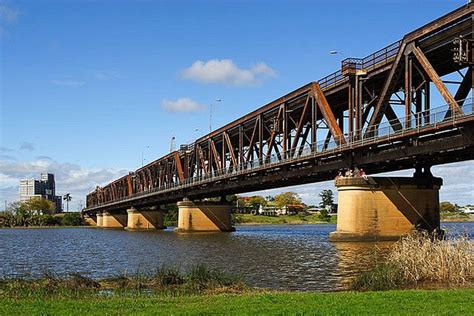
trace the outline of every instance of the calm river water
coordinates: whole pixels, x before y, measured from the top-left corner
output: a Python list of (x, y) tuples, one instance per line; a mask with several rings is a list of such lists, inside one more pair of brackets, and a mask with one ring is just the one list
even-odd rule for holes
[[(234, 273), (242, 275), (250, 285), (264, 288), (303, 290), (335, 290), (344, 288), (355, 273), (373, 264), (390, 245), (390, 243), (333, 243), (328, 240), (328, 233), (335, 230), (335, 224), (319, 225), (238, 226), (235, 233), (177, 234), (172, 230), (145, 232), (130, 232), (122, 230), (107, 230), (91, 228), (24, 229), (0, 229), (0, 276), (15, 275), (35, 275), (47, 270), (57, 273), (80, 272), (95, 277), (106, 277), (125, 271), (132, 273), (138, 270), (143, 271), (157, 267), (163, 264), (186, 266), (192, 264), (202, 263)], [(472, 238), (474, 234), (474, 223), (444, 223), (443, 227), (449, 234), (468, 233)]]

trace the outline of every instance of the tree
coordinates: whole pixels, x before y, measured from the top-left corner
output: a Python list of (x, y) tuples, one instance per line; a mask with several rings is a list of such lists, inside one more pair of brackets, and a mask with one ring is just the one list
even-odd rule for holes
[(233, 206), (236, 206), (238, 198), (238, 196), (234, 194), (235, 195), (227, 195), (226, 197), (226, 201), (230, 203), (232, 203)]
[(32, 213), (36, 213), (34, 212), (45, 214), (50, 214), (54, 212), (55, 208), (55, 203), (47, 199), (40, 197), (33, 197), (23, 203), (26, 210), (31, 212)]
[(260, 196), (253, 196), (249, 198), (248, 203), (252, 208), (253, 209), (257, 209), (261, 206), (259, 205), (266, 206), (267, 204), (267, 202), (264, 197)]
[(275, 201), (275, 197), (274, 197), (270, 195), (266, 196), (265, 198), (268, 202), (272, 202)]
[(282, 207), (290, 205), (297, 205), (301, 204), (301, 199), (297, 193), (293, 192), (285, 192), (275, 196), (274, 200), (277, 207)]
[(440, 212), (455, 212), (459, 209), (456, 206), (451, 203), (447, 201), (444, 201), (440, 203)]
[(69, 212), (68, 205), (69, 203), (72, 199), (71, 195), (69, 194), (71, 193), (67, 193), (63, 198), (66, 202), (67, 208), (67, 212)]
[(333, 207), (334, 203), (334, 195), (332, 190), (323, 190), (319, 195), (319, 196), (321, 199), (319, 206), (324, 209), (330, 208), (329, 209)]

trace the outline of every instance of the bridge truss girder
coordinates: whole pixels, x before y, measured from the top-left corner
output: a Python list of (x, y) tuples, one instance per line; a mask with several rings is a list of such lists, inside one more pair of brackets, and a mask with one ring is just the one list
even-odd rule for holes
[[(371, 138), (381, 133), (382, 128), (390, 127), (395, 132), (416, 127), (430, 126), (430, 117), (432, 86), (436, 89), (449, 106), (445, 114), (445, 119), (462, 113), (462, 106), (474, 86), (472, 72), (472, 57), (466, 65), (453, 62), (451, 49), (453, 38), (460, 36), (473, 40), (473, 5), (467, 5), (407, 35), (401, 40), (363, 59), (352, 59), (344, 60), (340, 71), (317, 82), (312, 82), (187, 145), (101, 188), (97, 187), (87, 198), (87, 206), (104, 205), (117, 201), (143, 195), (158, 190), (165, 190), (193, 179), (226, 176), (231, 180), (234, 173), (249, 170), (267, 168), (263, 173), (255, 172), (253, 182), (241, 190), (270, 188), (283, 183), (287, 179), (298, 179), (299, 183), (313, 182), (331, 178), (338, 169), (322, 170), (320, 176), (312, 175), (307, 178), (288, 176), (290, 163), (308, 154), (320, 156), (319, 160), (311, 160), (311, 168), (317, 168), (333, 155), (332, 148)], [(356, 159), (360, 153), (355, 151), (339, 157), (333, 168), (349, 167), (355, 163), (365, 163)], [(441, 77), (457, 73), (462, 77), (457, 90), (452, 94)], [(259, 178), (269, 170), (278, 170), (270, 176), (280, 180), (258, 184)], [(414, 134), (407, 142), (416, 143), (418, 135)], [(377, 148), (372, 146), (365, 149), (376, 152)], [(222, 188), (221, 192), (237, 192)], [(179, 196), (186, 196), (186, 192), (180, 192)], [(404, 107), (402, 112), (397, 106)], [(402, 148), (407, 144), (398, 144)], [(385, 145), (384, 150), (390, 151)]]

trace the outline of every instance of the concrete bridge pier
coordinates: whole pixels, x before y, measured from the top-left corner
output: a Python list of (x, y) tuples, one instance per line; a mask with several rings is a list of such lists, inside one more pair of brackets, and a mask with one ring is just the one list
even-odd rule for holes
[(96, 226), (100, 228), (103, 226), (103, 216), (102, 212), (97, 212), (96, 215)]
[(126, 230), (141, 230), (158, 229), (162, 229), (166, 228), (164, 225), (163, 215), (163, 211), (156, 208), (147, 208), (138, 210), (132, 207), (126, 211), (128, 216)]
[(84, 221), (90, 226), (97, 226), (97, 216), (86, 214), (84, 214), (83, 217)]
[(102, 213), (102, 228), (122, 228), (127, 227), (127, 214), (113, 214), (109, 212), (105, 211), (103, 212)]
[(178, 218), (178, 226), (177, 231), (182, 232), (206, 232), (217, 231), (226, 232), (235, 231), (235, 229), (231, 223), (231, 205), (223, 202), (211, 202), (207, 201), (203, 202), (193, 202), (188, 200), (184, 200), (177, 203), (179, 209)]
[(431, 176), (429, 169), (425, 168), (425, 172), (421, 173), (419, 169), (413, 177), (369, 177), (366, 181), (363, 177), (344, 178), (338, 178), (335, 183), (338, 190), (338, 207), (337, 230), (330, 234), (330, 240), (337, 241), (362, 241), (385, 240), (395, 240), (415, 229), (423, 229), (431, 232), (439, 229), (440, 225), (439, 202), (439, 190), (442, 184), (442, 179)]

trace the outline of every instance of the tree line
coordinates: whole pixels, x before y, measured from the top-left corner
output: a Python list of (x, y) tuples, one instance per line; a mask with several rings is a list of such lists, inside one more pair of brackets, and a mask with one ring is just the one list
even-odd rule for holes
[(9, 204), (6, 210), (0, 213), (0, 227), (19, 227), (42, 226), (79, 226), (85, 224), (80, 214), (81, 213), (72, 213), (54, 214), (56, 208), (54, 202), (41, 197), (33, 197), (26, 201), (16, 201)]

